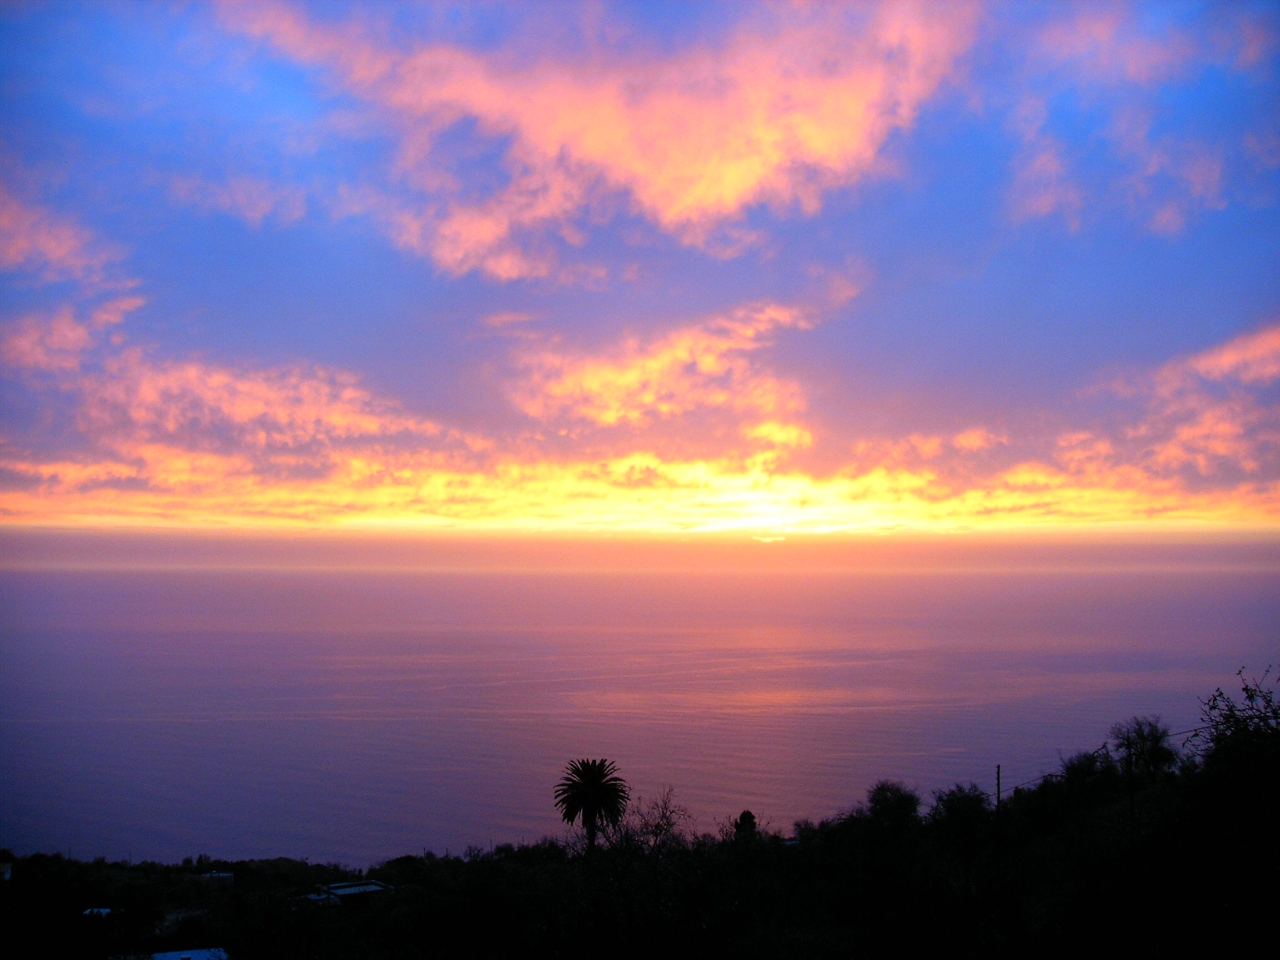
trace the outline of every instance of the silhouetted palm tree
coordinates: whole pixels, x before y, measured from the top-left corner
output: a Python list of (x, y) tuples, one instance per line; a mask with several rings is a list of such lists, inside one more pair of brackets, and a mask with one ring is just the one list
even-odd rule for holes
[(588, 850), (594, 850), (598, 828), (602, 821), (616, 827), (623, 815), (630, 797), (630, 790), (625, 781), (616, 775), (617, 769), (614, 763), (605, 759), (595, 760), (581, 759), (568, 762), (565, 774), (555, 789), (555, 803), (566, 823), (573, 824), (579, 817), (587, 837)]

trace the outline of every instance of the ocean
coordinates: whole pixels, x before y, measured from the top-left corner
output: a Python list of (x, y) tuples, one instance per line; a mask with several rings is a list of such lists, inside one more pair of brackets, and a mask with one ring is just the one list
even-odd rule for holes
[(0, 844), (15, 851), (171, 861), (202, 853), (221, 858), (284, 856), (361, 866), (406, 853), (449, 852), (562, 834), (551, 791), (567, 759), (612, 758), (637, 795), (650, 798), (668, 787), (707, 832), (748, 808), (775, 830), (852, 808), (879, 778), (898, 778), (923, 794), (968, 780), (994, 792), (999, 763), (1005, 790), (1055, 768), (1062, 756), (1103, 743), (1113, 722), (1156, 713), (1176, 732), (1197, 725), (1200, 698), (1280, 659), (1280, 573), (1272, 568), (1137, 567), (1099, 570), (1028, 569), (676, 573), (524, 571), (11, 568), (0, 571)]

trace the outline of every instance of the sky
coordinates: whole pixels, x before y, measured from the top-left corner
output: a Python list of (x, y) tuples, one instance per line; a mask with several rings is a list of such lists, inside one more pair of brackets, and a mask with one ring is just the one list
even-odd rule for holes
[(445, 531), (520, 534), (735, 533), (761, 538), (846, 533), (1135, 529), (1276, 532), (1280, 518), (1280, 9), (1274, 3), (299, 4), (267, 3), (8, 3), (0, 12), (0, 521), (15, 528)]

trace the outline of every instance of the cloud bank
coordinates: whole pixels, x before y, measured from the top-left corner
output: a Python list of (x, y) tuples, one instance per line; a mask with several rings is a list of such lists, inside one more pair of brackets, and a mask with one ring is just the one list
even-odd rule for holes
[[(542, 236), (553, 234), (574, 245), (614, 197), (680, 242), (727, 254), (751, 239), (739, 224), (745, 212), (758, 205), (812, 214), (830, 189), (848, 186), (877, 171), (885, 143), (894, 131), (909, 128), (973, 41), (977, 16), (971, 3), (820, 6), (749, 18), (722, 47), (697, 45), (672, 53), (599, 47), (572, 58), (510, 50), (487, 54), (448, 44), (397, 45), (354, 23), (325, 24), (300, 7), (275, 3), (223, 4), (223, 22), (298, 64), (321, 69), (336, 88), (374, 108), (400, 142), (395, 166), (408, 194), (365, 192), (349, 196), (349, 209), (373, 212), (385, 222), (400, 245), (429, 257), (450, 273), (479, 270), (499, 279), (548, 276), (556, 267)], [(454, 168), (441, 142), (450, 130), (471, 122), (478, 137), (500, 144), (506, 182), (480, 193)]]
[(403, 526), (555, 532), (592, 530), (787, 532), (964, 529), (1167, 521), (1235, 525), (1274, 524), (1280, 515), (1280, 323), (1134, 376), (1121, 388), (1138, 414), (1105, 430), (1096, 428), (1014, 438), (980, 425), (949, 435), (859, 440), (836, 469), (814, 473), (797, 456), (813, 443), (802, 387), (772, 372), (766, 357), (775, 332), (809, 326), (803, 312), (776, 305), (749, 305), (646, 342), (631, 337), (594, 355), (517, 345), (509, 394), (529, 428), (509, 435), (468, 432), (416, 416), (365, 388), (351, 373), (314, 367), (236, 369), (203, 362), (152, 359), (141, 347), (104, 344), (97, 337), (138, 303), (119, 299), (81, 323), (67, 310), (18, 323), (3, 342), (5, 363), (52, 376), (46, 387), (73, 399), (77, 448), (54, 458), (9, 440), (0, 451), (0, 516), (8, 523), (94, 524)]

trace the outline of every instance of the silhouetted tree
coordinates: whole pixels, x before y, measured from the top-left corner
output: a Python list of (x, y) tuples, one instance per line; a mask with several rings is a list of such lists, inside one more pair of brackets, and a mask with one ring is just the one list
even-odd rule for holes
[(758, 825), (755, 815), (749, 810), (743, 810), (739, 817), (734, 821), (734, 835), (737, 840), (745, 842), (754, 839), (757, 834)]
[(1130, 776), (1141, 782), (1151, 781), (1172, 770), (1176, 765), (1179, 758), (1178, 753), (1169, 743), (1170, 732), (1167, 726), (1161, 723), (1159, 717), (1135, 717), (1127, 721), (1113, 725), (1111, 734), (1121, 759), (1121, 765)]
[(685, 846), (691, 841), (695, 820), (691, 812), (675, 800), (673, 787), (667, 787), (654, 798), (647, 800), (638, 796), (628, 804), (624, 816), (617, 825), (604, 822), (601, 827), (611, 846), (629, 847), (651, 851), (661, 851)]
[(928, 819), (937, 829), (946, 834), (966, 837), (979, 834), (991, 818), (991, 806), (989, 796), (974, 783), (964, 785), (958, 784), (949, 790), (935, 792), (934, 803)]
[(690, 810), (674, 800), (674, 788), (668, 786), (654, 799), (648, 802), (639, 812), (638, 825), (641, 836), (651, 849), (662, 849), (686, 843), (692, 832), (694, 818)]
[(568, 762), (565, 774), (555, 789), (555, 805), (560, 811), (565, 822), (571, 824), (579, 819), (586, 834), (588, 850), (595, 849), (597, 833), (602, 822), (616, 827), (624, 815), (630, 796), (630, 789), (624, 780), (616, 775), (617, 769), (613, 762), (605, 759), (595, 760), (581, 759)]
[(1071, 786), (1079, 788), (1091, 787), (1100, 783), (1112, 783), (1118, 774), (1117, 766), (1108, 746), (1104, 746), (1096, 750), (1078, 752), (1062, 761), (1061, 780)]
[(1274, 769), (1280, 759), (1280, 703), (1276, 702), (1275, 691), (1264, 686), (1270, 673), (1269, 667), (1261, 679), (1246, 680), (1241, 669), (1237, 674), (1241, 679), (1242, 701), (1238, 703), (1219, 687), (1207, 700), (1202, 701), (1202, 716), (1204, 727), (1192, 740), (1200, 746), (1208, 765), (1239, 762), (1260, 764)]
[(928, 822), (943, 849), (957, 858), (960, 864), (964, 890), (968, 890), (971, 884), (974, 861), (989, 832), (993, 817), (992, 807), (988, 795), (972, 782), (966, 785), (957, 784), (949, 790), (935, 792), (933, 807), (928, 816)]
[(915, 792), (901, 784), (893, 781), (884, 780), (878, 782), (869, 790), (865, 812), (872, 820), (883, 824), (892, 829), (900, 830), (916, 820), (920, 804), (920, 798)]

